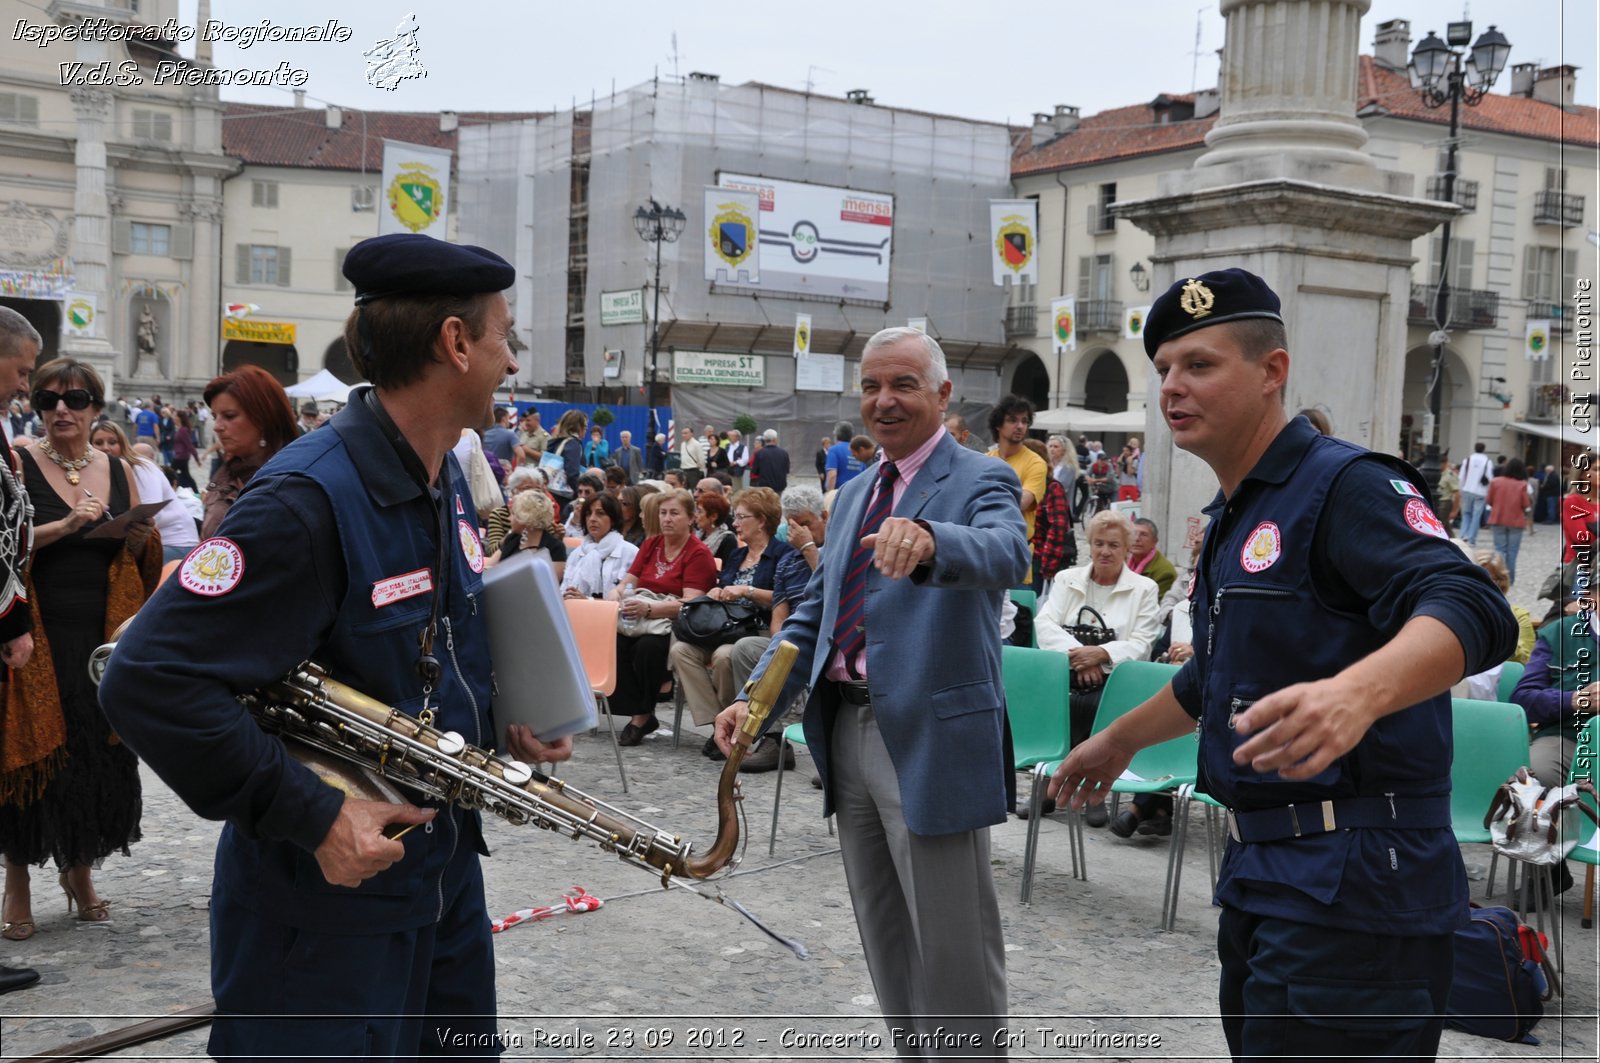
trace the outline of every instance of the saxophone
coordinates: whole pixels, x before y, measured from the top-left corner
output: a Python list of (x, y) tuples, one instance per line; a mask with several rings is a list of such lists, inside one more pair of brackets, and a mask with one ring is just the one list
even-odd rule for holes
[[(264, 730), (288, 740), (287, 750), (329, 784), (352, 796), (398, 803), (406, 800), (401, 791), (411, 791), (460, 807), (488, 812), (519, 826), (526, 823), (593, 843), (628, 864), (659, 875), (665, 888), (673, 877), (706, 879), (729, 864), (740, 844), (738, 767), (778, 699), (798, 652), (793, 642), (781, 641), (760, 681), (746, 684), (749, 712), (723, 768), (717, 791), (718, 831), (704, 855), (694, 856), (690, 844), (532, 767), (467, 743), (458, 732), (437, 730), (428, 719), (411, 717), (333, 678), (315, 662), (305, 662), (283, 679), (239, 698)], [(115, 640), (94, 650), (88, 667), (97, 685), (117, 644)]]

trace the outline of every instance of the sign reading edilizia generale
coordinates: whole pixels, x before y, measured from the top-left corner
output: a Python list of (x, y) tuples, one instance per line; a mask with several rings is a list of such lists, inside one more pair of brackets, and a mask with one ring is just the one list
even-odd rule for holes
[(673, 379), (676, 384), (699, 384), (741, 387), (765, 387), (765, 357), (756, 355), (685, 351), (674, 352)]

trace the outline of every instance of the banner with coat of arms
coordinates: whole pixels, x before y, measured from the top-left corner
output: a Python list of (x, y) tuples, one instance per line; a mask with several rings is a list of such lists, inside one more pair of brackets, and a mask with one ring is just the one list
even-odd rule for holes
[(1014, 283), (1037, 283), (1036, 241), (1037, 237), (1037, 202), (1033, 200), (990, 200), (993, 284), (1003, 287), (1008, 280)]
[(1525, 355), (1528, 360), (1546, 360), (1549, 355), (1549, 341), (1552, 321), (1546, 319), (1527, 321), (1525, 339)]
[(1075, 319), (1075, 297), (1068, 296), (1054, 299), (1051, 304), (1051, 318), (1052, 352), (1057, 354), (1076, 350)]
[(797, 358), (811, 354), (812, 318), (809, 313), (797, 313), (796, 318), (793, 341), (793, 355)]
[(1147, 320), (1151, 309), (1151, 305), (1127, 307), (1124, 314), (1124, 338), (1131, 339), (1142, 339), (1144, 325)]
[(379, 220), (379, 235), (403, 233), (419, 233), (445, 240), (447, 232), (447, 209), (450, 193), (451, 152), (446, 150), (385, 139), (384, 144), (382, 187), (385, 204)]
[(97, 314), (97, 296), (92, 293), (68, 292), (64, 297), (64, 310), (62, 326), (63, 334), (71, 336), (92, 336), (96, 334), (95, 321)]
[(760, 194), (755, 191), (707, 186), (704, 190), (704, 217), (706, 221), (704, 252), (704, 279), (711, 282), (760, 284), (759, 251)]

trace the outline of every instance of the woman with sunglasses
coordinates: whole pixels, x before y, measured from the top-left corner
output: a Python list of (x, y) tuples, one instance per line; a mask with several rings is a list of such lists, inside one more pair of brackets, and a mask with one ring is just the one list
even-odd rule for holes
[(213, 433), (225, 460), (204, 491), (205, 516), (201, 532), (202, 538), (213, 537), (234, 500), (260, 467), (298, 436), (292, 404), (281, 384), (269, 372), (255, 365), (246, 365), (211, 381), (202, 394), (213, 415)]
[(84, 922), (109, 920), (109, 903), (99, 897), (91, 877), (92, 867), (113, 851), (125, 854), (140, 835), (141, 794), (137, 759), (117, 738), (102, 715), (88, 669), (89, 655), (120, 623), (139, 609), (159, 578), (161, 542), (147, 521), (129, 528), (125, 537), (88, 537), (88, 533), (139, 502), (137, 483), (130, 466), (91, 447), (91, 426), (104, 405), (103, 383), (93, 368), (72, 358), (59, 358), (37, 369), (31, 403), (41, 418), (42, 438), (21, 452), (24, 483), (35, 508), (35, 555), (27, 581), (36, 634), (36, 652), (23, 668), (14, 672), (0, 715), (0, 841), (5, 853), (4, 937), (19, 941), (35, 933), (29, 867), (53, 858), (68, 909)]

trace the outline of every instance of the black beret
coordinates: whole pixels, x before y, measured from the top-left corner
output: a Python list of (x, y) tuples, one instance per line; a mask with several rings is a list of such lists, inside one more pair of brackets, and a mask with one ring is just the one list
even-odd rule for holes
[(1143, 333), (1144, 346), (1148, 357), (1154, 359), (1157, 350), (1164, 342), (1204, 327), (1243, 319), (1260, 318), (1282, 322), (1280, 299), (1260, 277), (1239, 268), (1230, 268), (1179, 280), (1156, 300), (1148, 314)]
[(512, 286), (515, 279), (515, 268), (494, 252), (477, 246), (452, 244), (424, 234), (389, 234), (365, 240), (350, 249), (343, 263), (343, 275), (354, 285), (357, 305), (383, 297), (418, 295), (469, 295), (502, 291)]

